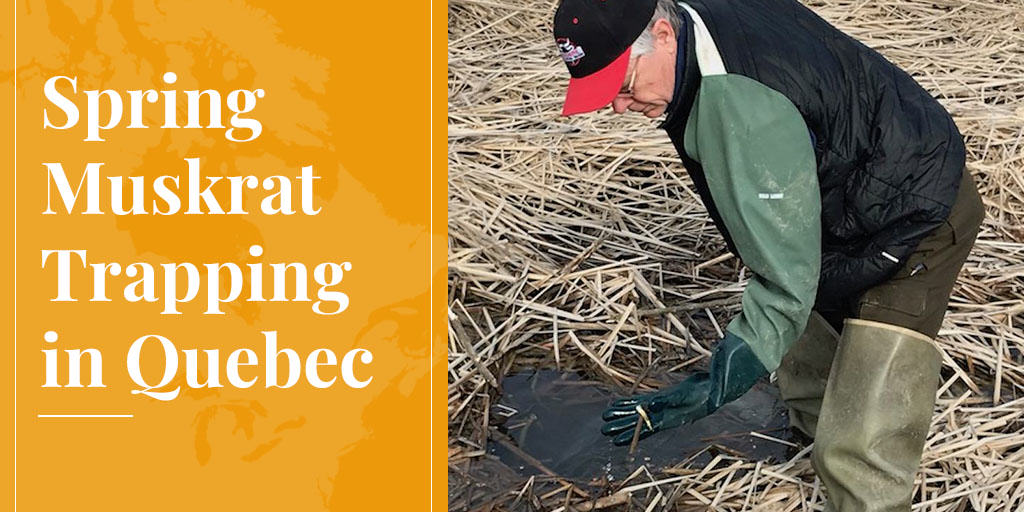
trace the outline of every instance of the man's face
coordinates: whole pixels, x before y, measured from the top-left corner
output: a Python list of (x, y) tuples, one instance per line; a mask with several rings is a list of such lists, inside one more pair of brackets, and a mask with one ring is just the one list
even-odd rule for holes
[(647, 53), (631, 59), (622, 88), (610, 105), (617, 114), (629, 111), (641, 112), (646, 116), (652, 118), (662, 115), (672, 98), (675, 83), (676, 36), (668, 20), (659, 19), (652, 28), (653, 40), (653, 49)]

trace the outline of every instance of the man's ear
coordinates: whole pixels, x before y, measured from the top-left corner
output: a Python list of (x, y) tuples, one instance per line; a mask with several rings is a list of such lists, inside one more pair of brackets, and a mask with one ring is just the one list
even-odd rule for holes
[(663, 48), (670, 51), (673, 55), (677, 45), (675, 32), (670, 22), (663, 18), (656, 20), (652, 28), (652, 32), (655, 48)]

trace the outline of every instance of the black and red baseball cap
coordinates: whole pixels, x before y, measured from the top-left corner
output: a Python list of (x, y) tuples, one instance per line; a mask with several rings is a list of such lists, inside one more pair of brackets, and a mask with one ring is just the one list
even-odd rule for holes
[(621, 89), (629, 63), (631, 45), (646, 28), (655, 11), (657, 0), (561, 0), (554, 17), (554, 36), (560, 54), (567, 66), (571, 76), (562, 112), (564, 116), (596, 110), (608, 105)]

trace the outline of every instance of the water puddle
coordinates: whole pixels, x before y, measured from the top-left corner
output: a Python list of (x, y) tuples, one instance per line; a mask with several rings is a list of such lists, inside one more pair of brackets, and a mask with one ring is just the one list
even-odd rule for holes
[[(501, 423), (500, 431), (507, 435), (503, 442), (491, 441), (489, 451), (524, 476), (542, 473), (536, 462), (563, 477), (585, 480), (607, 477), (612, 480), (624, 478), (642, 464), (653, 470), (673, 466), (688, 459), (712, 443), (724, 447), (723, 451), (735, 455), (739, 454), (751, 460), (785, 460), (788, 446), (751, 435), (751, 430), (787, 441), (790, 436), (785, 408), (775, 386), (761, 382), (738, 400), (725, 406), (714, 414), (692, 424), (661, 432), (639, 442), (636, 452), (630, 456), (628, 447), (613, 446), (611, 438), (601, 434), (601, 413), (617, 396), (599, 382), (583, 381), (578, 375), (538, 369), (507, 376), (502, 383), (503, 394), (498, 405), (492, 408), (492, 424)], [(714, 455), (705, 452), (693, 459), (692, 467), (706, 464)], [(674, 376), (673, 382), (686, 378), (683, 374)]]

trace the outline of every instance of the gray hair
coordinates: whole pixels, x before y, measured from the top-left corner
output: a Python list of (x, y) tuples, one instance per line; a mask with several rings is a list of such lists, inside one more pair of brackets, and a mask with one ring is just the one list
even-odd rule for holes
[(653, 37), (652, 30), (656, 21), (660, 19), (666, 19), (671, 25), (675, 33), (678, 35), (682, 23), (675, 0), (658, 0), (653, 16), (645, 29), (632, 45), (631, 54), (637, 56), (649, 53), (653, 48)]

